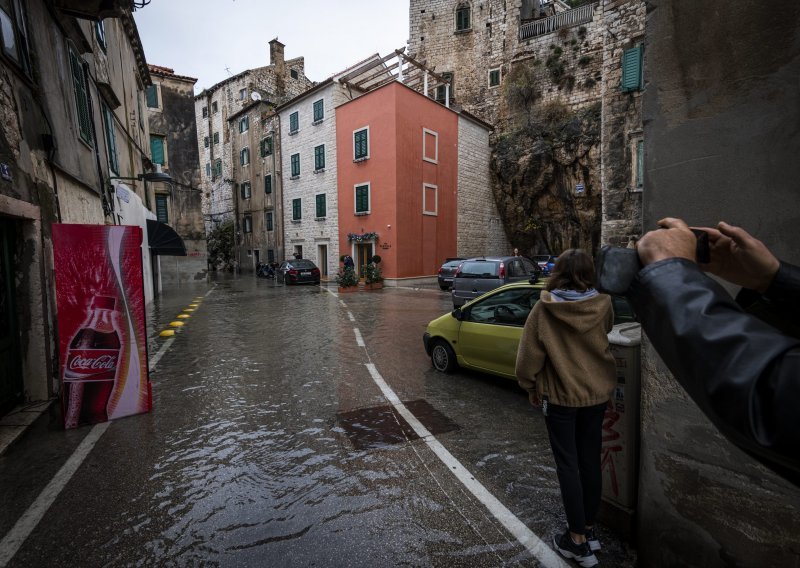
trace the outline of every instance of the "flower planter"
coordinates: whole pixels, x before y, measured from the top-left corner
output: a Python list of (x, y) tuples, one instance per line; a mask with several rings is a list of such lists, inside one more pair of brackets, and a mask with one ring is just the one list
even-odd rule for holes
[(348, 293), (357, 292), (358, 290), (358, 286), (356, 286), (340, 287), (342, 286), (338, 287), (338, 293)]
[(365, 290), (378, 290), (383, 288), (383, 282), (375, 282), (373, 283), (366, 283), (365, 286)]

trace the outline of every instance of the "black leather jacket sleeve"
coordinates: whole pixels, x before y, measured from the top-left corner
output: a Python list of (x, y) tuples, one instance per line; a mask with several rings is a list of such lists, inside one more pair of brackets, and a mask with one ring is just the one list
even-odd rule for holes
[[(675, 258), (658, 262), (641, 269), (628, 292), (647, 337), (676, 379), (699, 407), (732, 442), (795, 485), (800, 486), (800, 340), (788, 336), (743, 310), (718, 283), (706, 275), (692, 262)], [(789, 307), (797, 307), (800, 294), (800, 279), (796, 268), (784, 264), (765, 296)]]

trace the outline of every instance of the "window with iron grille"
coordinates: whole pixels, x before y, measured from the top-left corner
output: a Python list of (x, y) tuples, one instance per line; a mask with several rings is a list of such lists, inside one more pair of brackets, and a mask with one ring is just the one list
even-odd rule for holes
[(274, 262), (275, 258), (274, 250), (272, 249), (268, 249), (267, 254), (267, 258), (270, 263)]
[(240, 153), (240, 165), (244, 166), (249, 164), (250, 162), (249, 148), (243, 148)]
[(324, 117), (324, 103), (323, 98), (313, 103), (313, 118), (314, 122), (322, 121)]
[(622, 64), (622, 68), (621, 91), (626, 92), (638, 91), (642, 89), (642, 73), (643, 47), (640, 45), (623, 51)]
[(156, 214), (158, 222), (168, 223), (168, 209), (167, 196), (158, 194), (155, 196), (156, 204)]
[(89, 106), (88, 93), (86, 82), (85, 69), (81, 60), (70, 46), (69, 52), (77, 114), (80, 138), (89, 145), (93, 145), (92, 131)]
[(296, 221), (301, 220), (302, 216), (301, 205), (301, 198), (297, 198), (292, 200), (292, 219)]
[(325, 168), (325, 145), (320, 145), (315, 147), (314, 153), (315, 157), (315, 170), (319, 171)]
[(369, 140), (368, 127), (354, 132), (354, 160), (361, 160), (369, 157)]
[(316, 218), (322, 218), (326, 217), (326, 194), (316, 194)]
[(260, 151), (262, 158), (272, 154), (273, 151), (272, 146), (273, 142), (271, 136), (265, 138), (261, 140), (260, 145)]
[(271, 194), (272, 192), (272, 176), (273, 175), (269, 174), (264, 177), (264, 180), (265, 194)]
[(289, 128), (290, 133), (296, 133), (299, 129), (299, 112), (295, 112), (290, 114), (290, 130)]
[(456, 10), (456, 31), (465, 31), (471, 29), (470, 12), (470, 5), (460, 5)]
[(370, 212), (370, 184), (366, 184), (355, 186), (355, 214), (365, 214)]
[(115, 128), (114, 117), (110, 109), (103, 103), (101, 107), (103, 116), (105, 136), (106, 138), (107, 153), (110, 170), (115, 174), (119, 174), (119, 169), (115, 135)]
[(273, 219), (273, 212), (271, 211), (266, 211), (265, 214), (265, 223), (266, 231), (272, 231), (274, 230)]
[(166, 160), (165, 159), (164, 137), (162, 136), (151, 135), (150, 138), (151, 158), (153, 163), (164, 165)]
[(291, 177), (298, 177), (300, 174), (300, 154), (296, 153), (291, 156)]

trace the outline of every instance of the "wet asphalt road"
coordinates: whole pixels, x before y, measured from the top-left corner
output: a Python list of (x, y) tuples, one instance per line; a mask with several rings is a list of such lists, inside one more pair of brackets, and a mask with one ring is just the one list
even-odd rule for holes
[[(372, 362), (384, 380), (451, 454), (516, 516), (546, 543), (565, 524), (543, 419), (513, 382), (462, 371), (446, 376), (433, 371), (420, 339), (428, 321), (452, 308), (448, 294), (437, 290), (388, 289), (335, 296), (322, 287), (288, 287), (244, 275), (167, 292), (152, 305), (149, 316), (151, 360), (166, 341), (156, 336), (193, 298), (210, 292), (159, 361), (153, 374), (154, 412), (113, 422), (11, 561), (8, 566), (538, 566), (528, 552), (457, 479), (391, 408), (365, 365)], [(0, 536), (6, 534), (92, 428), (64, 432), (54, 408), (0, 459)], [(614, 534), (601, 526), (604, 566), (630, 565), (634, 560)], [(356, 327), (366, 346), (357, 345)]]

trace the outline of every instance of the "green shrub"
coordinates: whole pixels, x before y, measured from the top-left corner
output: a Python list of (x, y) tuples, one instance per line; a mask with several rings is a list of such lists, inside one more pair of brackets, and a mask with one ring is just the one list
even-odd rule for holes
[(340, 268), (337, 274), (336, 279), (338, 286), (343, 287), (354, 287), (358, 285), (358, 278), (356, 275), (353, 267), (346, 267), (344, 268)]

